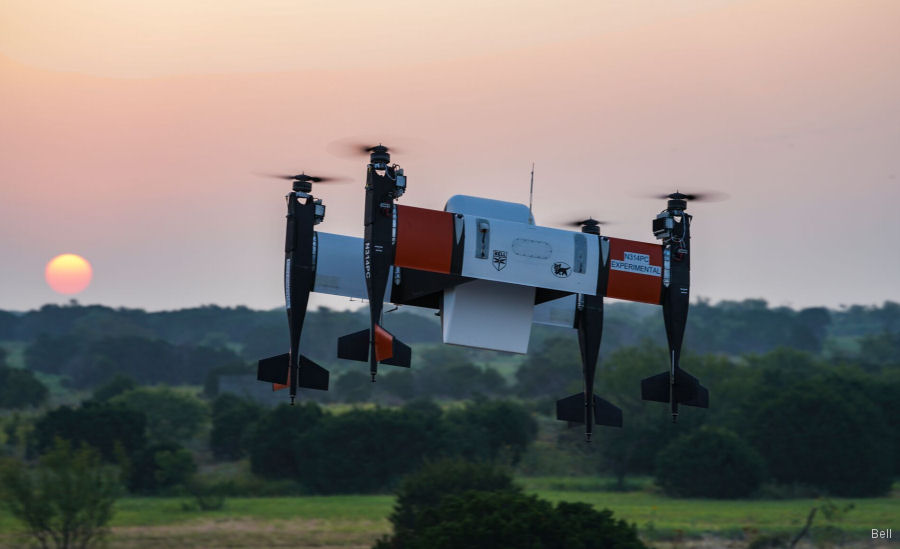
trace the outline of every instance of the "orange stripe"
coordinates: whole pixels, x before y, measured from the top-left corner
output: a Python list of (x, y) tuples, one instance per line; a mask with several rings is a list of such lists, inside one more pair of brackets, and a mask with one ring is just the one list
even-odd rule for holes
[(449, 212), (397, 205), (397, 239), (394, 264), (399, 267), (449, 274), (453, 248), (454, 234), (453, 214)]
[(375, 330), (375, 349), (376, 361), (380, 362), (380, 361), (388, 359), (393, 356), (393, 336), (377, 324), (374, 326)]
[(273, 389), (273, 392), (276, 391), (283, 389), (288, 388), (290, 384), (290, 366), (288, 369), (287, 382), (287, 384), (283, 384), (273, 383), (272, 385)]

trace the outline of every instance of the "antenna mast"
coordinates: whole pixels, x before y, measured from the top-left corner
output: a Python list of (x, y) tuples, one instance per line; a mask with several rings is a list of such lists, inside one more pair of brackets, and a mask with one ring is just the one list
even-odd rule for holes
[(534, 172), (534, 161), (532, 164), (530, 184), (529, 203), (529, 210), (533, 217), (533, 194)]

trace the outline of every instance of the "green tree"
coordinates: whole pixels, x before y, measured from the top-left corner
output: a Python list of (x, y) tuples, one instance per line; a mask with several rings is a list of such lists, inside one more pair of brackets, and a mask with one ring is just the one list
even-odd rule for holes
[(518, 463), (522, 455), (535, 439), (537, 435), (537, 424), (528, 408), (515, 402), (506, 400), (479, 400), (467, 404), (464, 408), (451, 410), (445, 414), (444, 421), (446, 428), (447, 446), (454, 454), (469, 460), (484, 460), (494, 462)]
[(867, 395), (856, 388), (852, 379), (833, 377), (824, 380), (820, 378), (797, 382), (780, 389), (771, 387), (769, 398), (760, 398), (758, 406), (748, 412), (746, 429), (749, 439), (764, 457), (770, 473), (779, 482), (819, 486), (838, 496), (875, 496), (889, 491), (892, 478), (892, 453), (890, 432), (879, 410), (871, 404)]
[(877, 409), (881, 410), (890, 434), (889, 444), (884, 444), (892, 449), (893, 459), (893, 469), (895, 477), (900, 477), (900, 421), (895, 420), (900, 417), (900, 401), (897, 397), (900, 393), (900, 368), (883, 374), (877, 377), (871, 378), (867, 390), (871, 396), (872, 402)]
[(554, 337), (549, 339), (538, 349), (532, 351), (516, 372), (516, 383), (514, 387), (514, 393), (522, 398), (542, 397), (548, 395), (558, 395), (560, 399), (572, 392), (570, 389), (578, 386), (578, 382), (581, 372), (581, 362), (577, 343), (568, 338)]
[(304, 433), (322, 421), (324, 413), (318, 405), (310, 402), (294, 406), (282, 404), (262, 415), (250, 431), (250, 455), (251, 469), (254, 473), (263, 477), (277, 480), (288, 478), (296, 479), (301, 475), (296, 454), (305, 449), (301, 444), (301, 438)]
[(159, 442), (172, 441), (184, 443), (197, 434), (209, 418), (209, 410), (207, 404), (196, 397), (165, 386), (157, 387), (141, 387), (120, 394), (109, 401), (113, 404), (142, 413), (147, 417), (147, 434), (150, 442)]
[(37, 379), (31, 371), (10, 367), (0, 364), (0, 409), (18, 409), (38, 406), (45, 402), (49, 394), (47, 387)]
[(72, 408), (65, 406), (49, 411), (36, 421), (29, 446), (32, 452), (43, 453), (52, 447), (56, 438), (64, 439), (76, 444), (86, 444), (97, 449), (106, 462), (117, 462), (121, 457), (120, 452), (130, 459), (146, 446), (146, 418), (143, 413), (117, 405), (87, 402), (79, 408)]
[(133, 378), (121, 374), (117, 374), (108, 381), (94, 390), (92, 399), (98, 402), (105, 402), (125, 392), (135, 389), (137, 385)]
[(236, 460), (247, 454), (247, 440), (249, 431), (258, 420), (262, 412), (262, 408), (254, 402), (231, 394), (223, 394), (215, 399), (212, 409), (212, 429), (210, 433), (210, 447), (214, 455), (218, 459)]
[(0, 504), (6, 507), (12, 516), (23, 522), (31, 535), (43, 548), (54, 547), (61, 549), (90, 547), (98, 543), (106, 532), (106, 527), (113, 514), (113, 505), (121, 490), (118, 481), (118, 472), (108, 466), (103, 466), (96, 451), (86, 446), (74, 451), (68, 442), (57, 440), (52, 450), (42, 457), (38, 466), (30, 471), (18, 462), (10, 462), (0, 469)]
[(240, 361), (239, 362), (227, 363), (210, 369), (206, 376), (204, 383), (203, 395), (208, 398), (214, 398), (220, 395), (220, 378), (226, 376), (256, 376), (256, 367)]
[(875, 372), (892, 367), (895, 369), (900, 365), (900, 332), (884, 332), (884, 333), (865, 336), (860, 339), (860, 350), (858, 359), (869, 370)]
[[(364, 402), (372, 399), (374, 388), (370, 377), (361, 371), (351, 371), (343, 374), (335, 381), (333, 390), (337, 398), (344, 402)], [(397, 375), (394, 372), (389, 375)]]
[[(668, 407), (655, 402), (648, 402), (641, 399), (640, 380), (666, 369), (668, 362), (666, 349), (647, 342), (637, 347), (625, 347), (616, 351), (600, 363), (594, 392), (622, 409), (625, 424), (622, 428), (594, 426), (595, 443), (579, 446), (580, 451), (597, 456), (596, 464), (610, 471), (616, 476), (618, 489), (625, 489), (627, 476), (631, 474), (647, 474), (653, 472), (657, 453), (668, 443), (681, 434), (692, 432), (706, 419), (708, 411), (681, 406), (677, 424), (672, 424)], [(716, 385), (710, 384), (704, 376), (705, 360), (693, 355), (684, 355), (681, 365), (698, 376), (715, 396)], [(572, 433), (565, 437), (564, 444), (578, 444), (573, 439), (582, 437), (583, 429), (572, 429)]]
[(764, 477), (764, 461), (753, 448), (730, 431), (718, 428), (704, 427), (695, 432), (676, 439), (657, 455), (656, 481), (668, 495), (679, 497), (706, 497), (724, 499), (748, 497), (759, 487)]
[(29, 370), (53, 374), (65, 374), (68, 360), (80, 354), (84, 343), (74, 336), (66, 335), (54, 336), (42, 333), (25, 349), (25, 363)]
[[(397, 368), (380, 375), (376, 390), (381, 390), (401, 401), (407, 401), (415, 399), (420, 394), (416, 386), (416, 369)], [(367, 389), (371, 393), (372, 387)]]
[(232, 350), (187, 344), (176, 345), (164, 340), (136, 335), (120, 335), (108, 337), (101, 333), (94, 333), (90, 337), (78, 336), (68, 332), (55, 336), (41, 335), (25, 350), (26, 363), (31, 370), (67, 376), (73, 387), (93, 387), (105, 382), (117, 374), (130, 376), (141, 384), (163, 383), (172, 384), (188, 383), (195, 384), (203, 383), (209, 371), (220, 366), (239, 362), (240, 358)]
[(301, 436), (292, 453), (296, 468), (296, 477), (303, 485), (316, 492), (331, 493), (373, 492), (387, 489), (404, 474), (417, 467), (435, 446), (435, 437), (440, 435), (425, 418), (405, 410), (389, 409), (361, 410), (356, 409), (339, 415), (327, 415)]

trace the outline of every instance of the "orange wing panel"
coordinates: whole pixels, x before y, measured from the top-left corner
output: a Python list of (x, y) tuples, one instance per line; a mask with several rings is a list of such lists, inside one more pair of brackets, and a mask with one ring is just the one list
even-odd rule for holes
[(449, 274), (453, 249), (454, 231), (453, 213), (448, 212), (397, 205), (397, 237), (394, 264), (399, 267)]
[(662, 245), (622, 239), (609, 238), (610, 244), (609, 275), (606, 296), (613, 298), (655, 304), (661, 304), (662, 285), (663, 251)]

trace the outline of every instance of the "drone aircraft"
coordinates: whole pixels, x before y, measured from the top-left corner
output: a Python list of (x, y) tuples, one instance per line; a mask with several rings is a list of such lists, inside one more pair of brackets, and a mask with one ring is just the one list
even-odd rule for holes
[(287, 194), (287, 220), (284, 268), (284, 288), (290, 336), (290, 352), (258, 361), (258, 379), (289, 390), (292, 404), (299, 388), (328, 390), (329, 372), (300, 353), (299, 347), (310, 291), (369, 300), (370, 328), (338, 338), (337, 357), (367, 363), (374, 383), (379, 364), (410, 367), (411, 349), (382, 326), (384, 302), (438, 310), (444, 343), (526, 354), (533, 322), (577, 329), (584, 384), (584, 391), (556, 401), (557, 419), (585, 425), (586, 440), (590, 441), (593, 424), (622, 427), (622, 412), (618, 407), (594, 394), (593, 387), (602, 334), (604, 297), (661, 305), (668, 342), (669, 362), (667, 370), (641, 381), (642, 399), (668, 403), (675, 422), (680, 404), (708, 408), (708, 390), (678, 365), (689, 305), (691, 216), (685, 212), (688, 202), (703, 196), (677, 193), (666, 195), (666, 207), (651, 223), (658, 244), (601, 236), (599, 220), (589, 219), (575, 223), (580, 232), (536, 225), (528, 205), (461, 195), (451, 197), (442, 211), (395, 204), (408, 188), (403, 168), (392, 163), (388, 146), (361, 147), (368, 156), (363, 239), (314, 230), (325, 218), (325, 205), (312, 195), (312, 185), (329, 179), (302, 174), (282, 177), (292, 182), (292, 191)]

